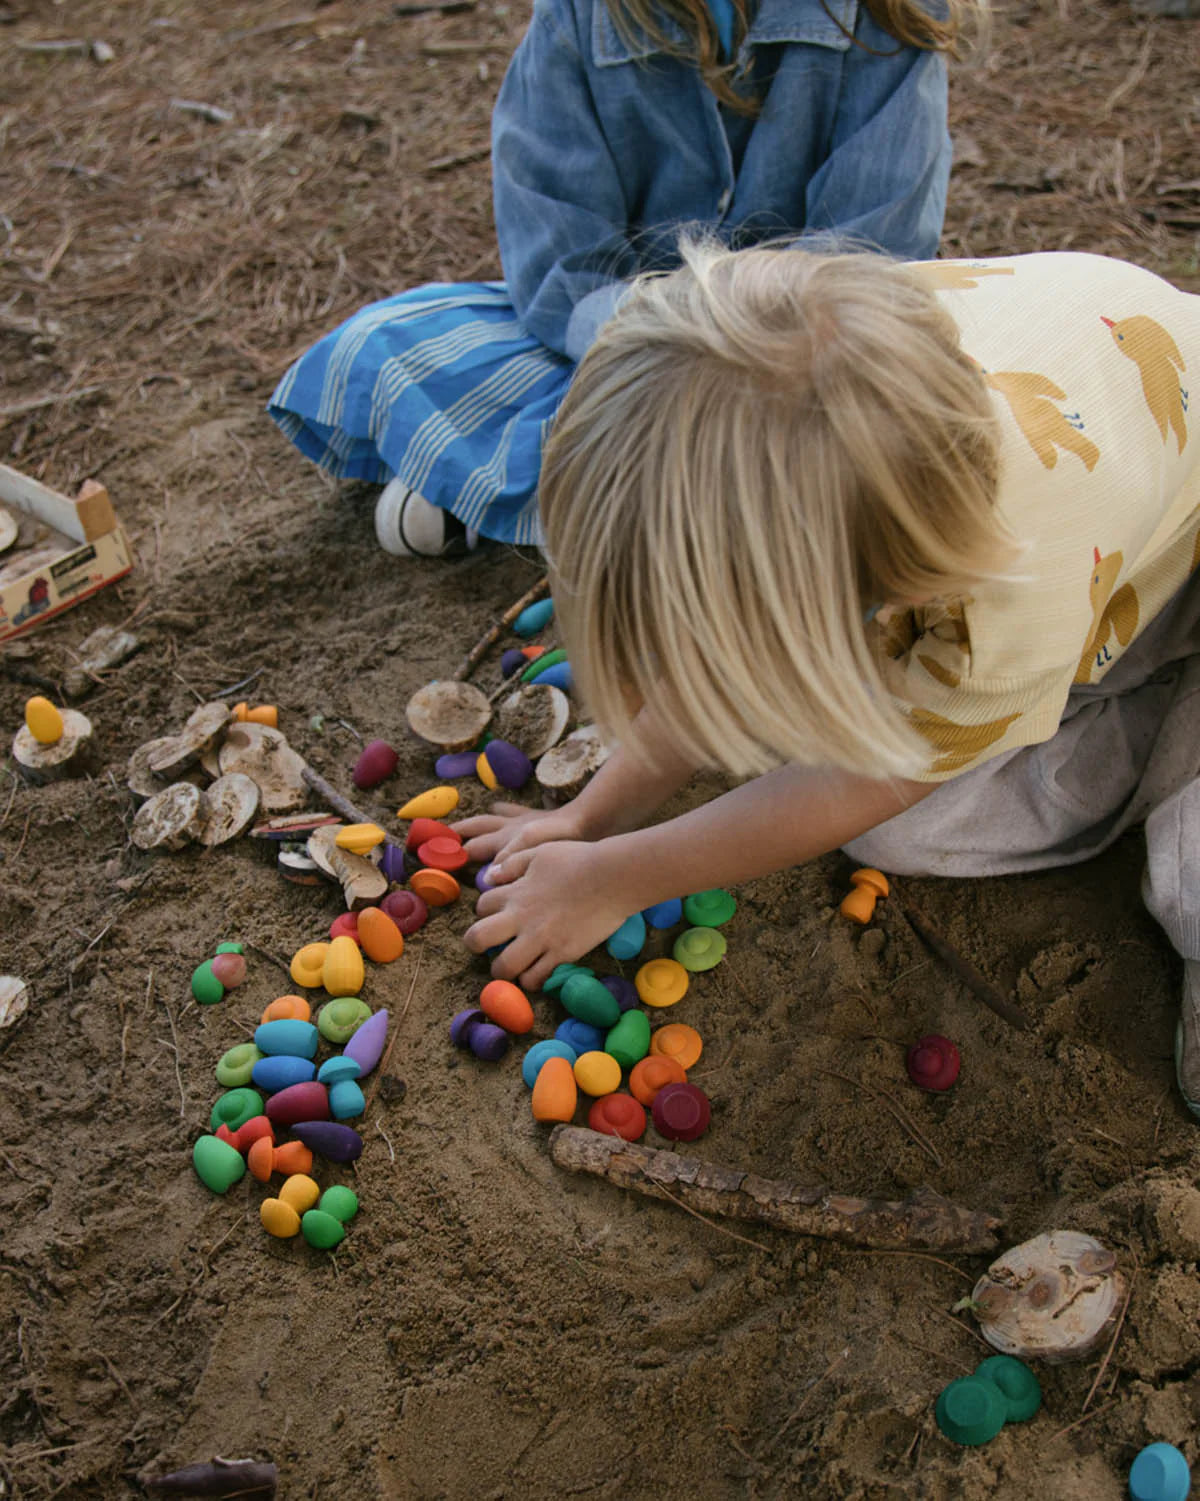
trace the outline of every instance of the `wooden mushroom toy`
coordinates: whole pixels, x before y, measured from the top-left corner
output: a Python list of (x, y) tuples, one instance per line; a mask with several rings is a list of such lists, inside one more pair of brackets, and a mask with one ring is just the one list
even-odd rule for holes
[(1116, 1269), (1116, 1254), (1090, 1236), (1079, 1232), (1056, 1230), (1036, 1237), (1004, 1252), (975, 1286), (969, 1304), (987, 1341), (1002, 1353), (1025, 1360), (1038, 1359), (1059, 1363), (1084, 1358), (1095, 1350), (1110, 1332), (1125, 1295), (1125, 1280)]
[(842, 901), (839, 909), (842, 916), (864, 925), (871, 920), (878, 899), (887, 897), (889, 893), (889, 883), (883, 873), (873, 868), (860, 868), (851, 875), (852, 889)]

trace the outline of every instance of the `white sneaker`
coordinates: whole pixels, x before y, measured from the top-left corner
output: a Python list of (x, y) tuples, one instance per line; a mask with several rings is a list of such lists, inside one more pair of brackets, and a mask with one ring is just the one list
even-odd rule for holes
[(374, 512), (375, 533), (380, 546), (391, 555), (402, 557), (448, 557), (460, 555), (478, 547), (479, 531), (467, 527), (449, 512), (433, 505), (399, 479), (393, 479), (380, 494)]
[(1200, 961), (1185, 960), (1180, 1017), (1177, 1025), (1175, 1043), (1175, 1064), (1178, 1084), (1185, 1103), (1194, 1116), (1200, 1117)]

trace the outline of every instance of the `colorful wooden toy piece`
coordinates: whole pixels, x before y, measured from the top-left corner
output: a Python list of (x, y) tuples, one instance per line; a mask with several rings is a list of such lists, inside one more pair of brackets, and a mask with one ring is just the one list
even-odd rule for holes
[(294, 983), (304, 988), (318, 988), (321, 984), (321, 979), (326, 956), (332, 944), (321, 941), (307, 944), (295, 953), (290, 963), (289, 974)]
[(236, 1045), (228, 1050), (217, 1063), (215, 1070), (217, 1081), (228, 1088), (238, 1088), (250, 1085), (254, 1066), (263, 1055), (257, 1047), (251, 1042)]
[(293, 1085), (273, 1095), (266, 1103), (265, 1112), (275, 1125), (292, 1126), (299, 1121), (327, 1120), (329, 1116), (328, 1092), (325, 1086), (314, 1080)]
[(202, 1182), (214, 1193), (225, 1194), (246, 1172), (246, 1163), (237, 1148), (213, 1135), (199, 1137), (193, 1148), (193, 1165)]
[(344, 1238), (345, 1228), (341, 1221), (330, 1214), (318, 1209), (312, 1209), (305, 1213), (301, 1220), (301, 1231), (306, 1242), (315, 1249), (331, 1250)]
[(365, 970), (362, 953), (357, 943), (347, 936), (341, 936), (330, 941), (322, 966), (321, 983), (329, 995), (337, 997), (356, 996), (363, 986), (365, 979)]
[(652, 1054), (643, 1058), (632, 1067), (629, 1079), (629, 1089), (634, 1098), (645, 1106), (652, 1106), (657, 1093), (669, 1083), (687, 1083), (686, 1071), (677, 1059), (669, 1056)]
[(595, 1100), (588, 1111), (588, 1124), (592, 1130), (630, 1141), (637, 1141), (644, 1134), (647, 1122), (646, 1111), (640, 1103), (629, 1095), (614, 1093)]
[(206, 960), (194, 969), (191, 979), (191, 993), (200, 1005), (210, 1005), (222, 1001), (226, 989), (213, 971), (213, 960)]
[(375, 1013), (362, 1023), (345, 1044), (343, 1057), (352, 1060), (357, 1066), (360, 1077), (367, 1075), (376, 1067), (383, 1053), (388, 1027), (388, 1011), (385, 1009)]
[(263, 1012), (260, 1021), (264, 1023), (275, 1020), (290, 1019), (308, 1021), (311, 1017), (311, 1006), (307, 1000), (299, 996), (289, 994), (277, 998), (270, 1002)]
[(529, 605), (516, 617), (512, 627), (515, 634), (524, 638), (535, 634), (542, 629), (554, 618), (554, 601), (548, 597)]
[(618, 1089), (621, 1081), (621, 1066), (611, 1054), (599, 1050), (580, 1054), (572, 1068), (578, 1088), (588, 1095), (599, 1097), (613, 1093)]
[(991, 1381), (1002, 1391), (1006, 1404), (1006, 1423), (1028, 1421), (1038, 1412), (1042, 1402), (1042, 1391), (1037, 1377), (1027, 1364), (1013, 1356), (1000, 1354), (987, 1358), (978, 1365), (974, 1374)]
[(497, 784), (509, 790), (519, 790), (525, 786), (533, 774), (533, 764), (529, 756), (517, 746), (504, 740), (497, 739), (490, 742), (482, 753), (482, 757), (493, 779), (493, 785)]
[(410, 879), (410, 887), (429, 907), (439, 907), (448, 905), (454, 902), (460, 894), (461, 889), (459, 884), (449, 872), (433, 869), (424, 869), (416, 872)]
[(493, 980), (483, 987), (480, 997), (480, 1007), (489, 1019), (512, 1034), (523, 1035), (532, 1030), (534, 1023), (533, 1008), (525, 994), (516, 984), (502, 980)]
[(647, 1005), (658, 1008), (668, 1007), (679, 1002), (686, 993), (689, 983), (688, 971), (675, 959), (659, 958), (648, 962), (639, 969), (635, 977), (635, 983), (640, 999)]
[(907, 1049), (906, 1068), (911, 1081), (920, 1088), (932, 1092), (946, 1091), (954, 1084), (959, 1074), (961, 1061), (957, 1046), (949, 1039), (937, 1034), (930, 1034), (919, 1039)]
[(650, 1052), (652, 1056), (672, 1057), (686, 1070), (693, 1068), (702, 1054), (702, 1038), (694, 1028), (682, 1023), (672, 1023), (654, 1030), (651, 1037)]
[(386, 839), (385, 831), (375, 823), (362, 823), (344, 826), (335, 837), (335, 845), (352, 853), (364, 856)]
[(643, 910), (642, 914), (649, 926), (657, 930), (665, 930), (677, 925), (682, 919), (682, 900), (676, 897)]
[(356, 761), (352, 775), (353, 784), (358, 788), (365, 790), (375, 787), (391, 776), (396, 770), (399, 759), (397, 752), (387, 741), (377, 739), (369, 742), (363, 749)]
[(356, 1160), (362, 1154), (363, 1144), (361, 1136), (351, 1127), (324, 1119), (293, 1122), (292, 1129), (295, 1135), (311, 1149), (330, 1161), (344, 1163)]
[(647, 1055), (650, 1046), (651, 1034), (648, 1016), (640, 1010), (634, 1009), (622, 1013), (617, 1022), (605, 1035), (604, 1051), (615, 1059), (622, 1069), (630, 1069)]
[(356, 995), (336, 996), (324, 1005), (318, 1014), (317, 1025), (321, 1037), (338, 1046), (348, 1043), (355, 1033), (371, 1015), (370, 1007)]
[(315, 1058), (320, 1036), (318, 1029), (309, 1022), (289, 1019), (282, 1019), (260, 1024), (254, 1035), (254, 1043), (261, 1053), (268, 1056), (285, 1055), (311, 1060)]
[(358, 914), (358, 942), (363, 952), (376, 963), (391, 963), (402, 955), (404, 950), (404, 937), (399, 927), (390, 915), (379, 907), (367, 907)]
[(863, 868), (854, 872), (850, 878), (852, 890), (843, 900), (839, 909), (842, 916), (861, 924), (866, 924), (871, 920), (878, 899), (887, 897), (890, 888), (886, 876), (881, 872), (872, 868)]
[(1134, 1461), (1129, 1473), (1129, 1494), (1133, 1501), (1186, 1501), (1190, 1491), (1190, 1470), (1185, 1457), (1176, 1446), (1163, 1442), (1156, 1442), (1141, 1450)]
[(976, 1374), (951, 1382), (940, 1394), (935, 1405), (935, 1420), (940, 1431), (953, 1442), (966, 1446), (976, 1446), (988, 1442), (998, 1434), (1005, 1423), (1007, 1407), (1002, 1391), (991, 1381)]
[(64, 731), (64, 723), (62, 715), (56, 706), (43, 696), (33, 696), (27, 700), (24, 713), (25, 725), (29, 732), (39, 744), (46, 745), (56, 744), (62, 738)]
[(428, 919), (428, 905), (414, 890), (389, 892), (381, 901), (380, 908), (393, 920), (403, 936), (407, 937), (421, 928)]
[(261, 1094), (253, 1088), (242, 1087), (231, 1090), (219, 1097), (213, 1106), (210, 1116), (210, 1129), (214, 1132), (223, 1124), (232, 1132), (238, 1131), (245, 1122), (261, 1114), (263, 1110), (263, 1099)]
[(250, 1145), (246, 1158), (246, 1165), (252, 1176), (260, 1182), (266, 1182), (274, 1172), (288, 1176), (294, 1174), (306, 1174), (311, 1170), (313, 1159), (311, 1150), (302, 1142), (292, 1141), (275, 1146), (269, 1137), (261, 1136)]
[(246, 961), (240, 953), (218, 952), (210, 962), (212, 974), (226, 990), (235, 988), (245, 981), (247, 970)]
[(671, 1140), (690, 1141), (698, 1139), (708, 1128), (711, 1112), (710, 1102), (704, 1092), (691, 1083), (671, 1083), (662, 1087), (655, 1096), (652, 1107), (654, 1125), (661, 1135)]
[(566, 1043), (556, 1039), (547, 1039), (538, 1042), (528, 1049), (522, 1062), (522, 1078), (527, 1087), (532, 1089), (542, 1066), (549, 1057), (558, 1057), (566, 1059), (573, 1067), (577, 1057), (575, 1050)]
[(539, 1072), (533, 1088), (531, 1107), (534, 1120), (541, 1122), (569, 1122), (574, 1116), (577, 1100), (578, 1088), (572, 1067), (565, 1058), (551, 1057), (545, 1061)]
[(729, 892), (717, 887), (706, 891), (690, 895), (682, 901), (683, 918), (694, 927), (718, 927), (729, 921), (736, 912), (737, 902)]
[(461, 840), (456, 837), (441, 836), (425, 841), (417, 851), (418, 858), (424, 867), (445, 871), (455, 871), (468, 864), (468, 857)]
[(457, 789), (446, 784), (430, 789), (407, 801), (397, 812), (397, 819), (408, 821), (423, 817), (433, 819), (441, 819), (456, 808), (459, 802), (459, 793)]
[(725, 955), (727, 945), (724, 935), (712, 927), (698, 927), (687, 930), (677, 938), (673, 947), (673, 956), (688, 972), (702, 972), (714, 968)]
[(638, 911), (626, 918), (619, 927), (607, 940), (605, 946), (608, 953), (619, 961), (628, 961), (637, 957), (641, 952), (646, 940), (646, 920)]
[(475, 774), (478, 756), (474, 750), (448, 753), (438, 757), (435, 763), (435, 774), (444, 781), (467, 777)]
[(330, 923), (329, 933), (331, 941), (339, 936), (347, 936), (359, 943), (358, 930), (358, 912), (349, 911), (341, 914)]

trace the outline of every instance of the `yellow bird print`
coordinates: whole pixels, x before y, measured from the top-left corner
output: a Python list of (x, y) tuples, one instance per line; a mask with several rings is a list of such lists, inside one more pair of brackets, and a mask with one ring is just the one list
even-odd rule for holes
[(1107, 644), (1114, 631), (1122, 647), (1128, 645), (1137, 628), (1140, 613), (1137, 594), (1128, 582), (1113, 594), (1113, 588), (1123, 563), (1123, 554), (1118, 550), (1102, 558), (1098, 548), (1094, 548), (1094, 562), (1089, 592), (1093, 613), (1092, 629), (1073, 680), (1077, 684), (1089, 683), (1100, 658), (1110, 659)]
[(1187, 367), (1174, 340), (1164, 327), (1145, 315), (1136, 315), (1115, 321), (1101, 315), (1101, 320), (1109, 329), (1118, 349), (1137, 366), (1146, 403), (1158, 427), (1164, 443), (1168, 442), (1168, 430), (1174, 433), (1178, 450), (1181, 454), (1187, 440), (1186, 419), (1188, 393), (1179, 376)]
[(1059, 448), (1075, 453), (1090, 473), (1100, 458), (1100, 449), (1082, 432), (1083, 422), (1078, 413), (1063, 414), (1053, 402), (1066, 400), (1066, 393), (1047, 377), (1033, 372), (999, 372), (984, 374), (985, 383), (1007, 400), (1014, 419), (1041, 462), (1049, 470), (1056, 466)]

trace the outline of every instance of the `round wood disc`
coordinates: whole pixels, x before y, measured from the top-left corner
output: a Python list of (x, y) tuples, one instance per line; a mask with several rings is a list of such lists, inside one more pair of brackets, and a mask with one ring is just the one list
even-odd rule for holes
[(419, 738), (447, 752), (463, 751), (475, 745), (491, 721), (492, 711), (488, 698), (475, 685), (455, 680), (439, 680), (427, 684), (413, 695), (406, 707), (406, 716), (409, 726)]

